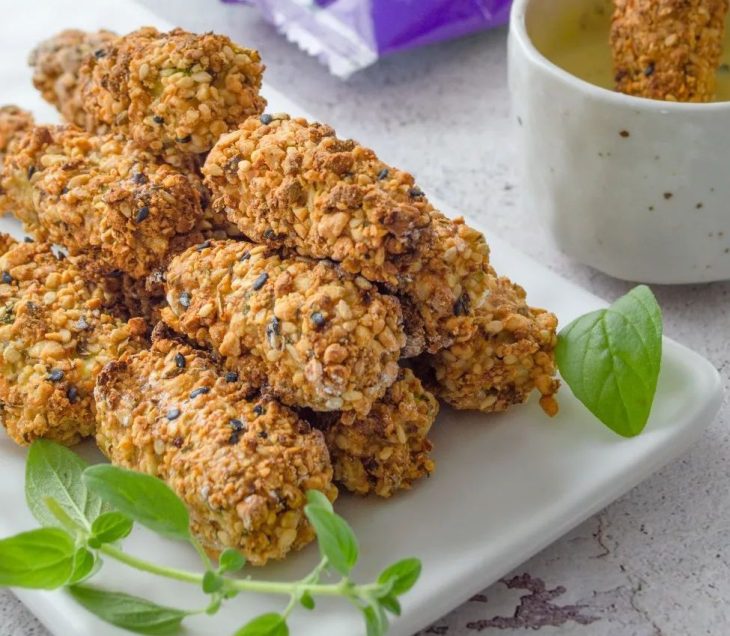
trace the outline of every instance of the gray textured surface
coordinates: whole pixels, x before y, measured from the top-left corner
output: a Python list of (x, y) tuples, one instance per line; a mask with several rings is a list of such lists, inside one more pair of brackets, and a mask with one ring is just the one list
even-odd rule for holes
[[(525, 628), (539, 629), (541, 634), (579, 634), (583, 636), (724, 635), (730, 630), (730, 582), (727, 547), (730, 542), (730, 437), (726, 429), (728, 405), (691, 452), (653, 476), (630, 493), (520, 567), (504, 582), (495, 584), (423, 633), (456, 636), (471, 634), (524, 633)], [(216, 30), (261, 50), (268, 67), (267, 81), (328, 123), (347, 128), (348, 132), (377, 150), (385, 160), (413, 171), (426, 190), (460, 208), (466, 217), (485, 219), (492, 231), (570, 279), (610, 300), (630, 287), (568, 260), (549, 245), (535, 212), (519, 207), (519, 186), (513, 173), (505, 62), (505, 32), (498, 31), (398, 56), (360, 73), (345, 83), (329, 76), (326, 70), (274, 33), (250, 8), (218, 5), (215, 0), (143, 0), (145, 4), (178, 25), (195, 31)], [(654, 288), (664, 309), (667, 334), (710, 358), (728, 383), (730, 352), (729, 284)], [(0, 593), (0, 635), (23, 636), (47, 633), (8, 592)]]

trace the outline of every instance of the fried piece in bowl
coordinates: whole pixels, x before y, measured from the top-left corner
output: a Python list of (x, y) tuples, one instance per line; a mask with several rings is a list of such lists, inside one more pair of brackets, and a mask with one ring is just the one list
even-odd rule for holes
[(440, 408), (434, 396), (424, 389), (420, 381), (410, 369), (401, 369), (398, 378), (382, 398), (375, 403), (368, 415), (360, 417), (352, 412), (335, 414), (323, 413), (311, 413), (312, 422), (324, 431), (334, 470), (335, 481), (349, 491), (362, 495), (375, 494), (382, 497), (390, 497), (400, 490), (410, 489), (417, 480), (430, 475), (436, 467), (429, 454), (433, 447), (427, 436)]
[(617, 91), (631, 95), (659, 100), (685, 102), (709, 102), (715, 98), (716, 74), (720, 61), (728, 0), (615, 0), (610, 37)]
[(141, 278), (166, 262), (176, 241), (188, 241), (187, 235), (197, 228), (204, 215), (201, 205), (201, 183), (192, 172), (179, 170), (138, 148), (120, 135), (95, 136), (68, 126), (36, 126), (22, 136), (5, 159), (2, 182), (6, 204), (27, 230), (39, 239), (62, 245), (72, 254), (87, 254), (102, 271), (120, 270), (135, 278)]
[(240, 128), (219, 138), (202, 169), (212, 194), (214, 207), (227, 211), (229, 220), (237, 224), (242, 233), (254, 241), (290, 249), (303, 256), (338, 261), (346, 272), (362, 275), (369, 280), (397, 286), (400, 263), (418, 257), (419, 247), (428, 233), (431, 207), (411, 175), (386, 165), (370, 150), (351, 140), (338, 139), (330, 126), (282, 116), (250, 117)]
[(10, 437), (19, 444), (26, 445), (39, 437), (70, 445), (95, 432), (95, 415), (93, 391), (97, 375), (106, 363), (127, 351), (136, 351), (144, 347), (145, 322), (139, 319), (126, 322), (105, 311), (109, 301), (103, 288), (88, 277), (86, 272), (70, 259), (56, 257), (47, 245), (39, 243), (15, 243), (4, 241), (9, 247), (0, 258), (0, 418)]
[(209, 355), (167, 336), (158, 328), (152, 349), (130, 355), (108, 365), (100, 375), (95, 393), (98, 416), (97, 444), (114, 464), (154, 475), (164, 480), (185, 503), (190, 512), (192, 530), (207, 551), (215, 555), (227, 548), (237, 548), (253, 565), (262, 565), (271, 559), (280, 559), (310, 542), (315, 536), (303, 513), (308, 488), (322, 491), (332, 501), (338, 493), (332, 483), (332, 468), (322, 434), (277, 401), (251, 395), (250, 387), (228, 375)]
[(266, 246), (240, 241), (212, 241), (190, 249), (173, 259), (166, 273), (167, 308), (163, 309), (163, 318), (171, 328), (203, 346), (209, 346), (226, 358), (226, 365), (259, 386), (267, 386), (285, 404), (321, 411), (351, 410), (363, 415), (397, 378), (399, 353), (405, 343), (400, 306), (396, 298), (379, 292), (375, 286), (363, 278), (346, 274), (330, 261), (314, 261), (300, 257), (284, 257)]

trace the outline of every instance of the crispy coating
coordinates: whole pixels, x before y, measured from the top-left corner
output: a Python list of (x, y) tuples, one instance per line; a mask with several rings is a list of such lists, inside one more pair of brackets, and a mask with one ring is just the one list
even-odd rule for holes
[(0, 165), (5, 155), (17, 141), (22, 134), (33, 126), (34, 122), (33, 117), (31, 113), (13, 105), (0, 106)]
[(257, 51), (236, 45), (227, 37), (210, 33), (198, 35), (178, 29), (165, 33), (147, 27), (106, 43), (95, 55), (87, 57), (80, 71), (81, 100), (88, 115), (87, 129), (94, 131), (113, 129), (123, 132), (142, 147), (175, 163), (179, 156), (208, 152), (220, 135), (235, 127), (248, 116), (261, 113), (267, 103), (259, 94), (264, 67)]
[(507, 279), (498, 277), (492, 271), (486, 275), (482, 302), (460, 320), (469, 325), (461, 331), (472, 335), (457, 340), (448, 347), (427, 358), (435, 377), (433, 389), (437, 396), (457, 409), (474, 409), (487, 412), (502, 411), (512, 405), (524, 402), (535, 388), (542, 394), (540, 404), (547, 414), (554, 415), (558, 409), (554, 396), (559, 384), (555, 377), (554, 349), (557, 339), (556, 332), (557, 320), (554, 314), (527, 306), (524, 290)]
[(203, 217), (200, 199), (200, 182), (193, 173), (176, 169), (134, 146), (119, 135), (96, 136), (67, 126), (37, 126), (26, 133), (5, 160), (2, 187), (14, 213), (23, 223), (26, 229), (40, 239), (63, 245), (72, 255), (85, 253), (104, 271), (120, 270), (138, 279), (165, 263), (176, 242), (185, 248), (191, 241), (185, 236), (195, 229)]
[(202, 168), (213, 195), (213, 206), (227, 211), (229, 217), (250, 240), (293, 250), (304, 256), (336, 260), (346, 272), (362, 275), (369, 280), (396, 285), (400, 263), (417, 257), (419, 248), (428, 234), (431, 206), (410, 175), (385, 164), (370, 150), (351, 140), (338, 139), (330, 126), (281, 115), (249, 118), (239, 129), (220, 137)]
[(108, 365), (101, 374), (95, 392), (98, 416), (97, 444), (113, 463), (160, 477), (182, 498), (190, 512), (192, 530), (209, 553), (216, 554), (229, 547), (239, 550), (256, 566), (285, 556), (289, 551), (300, 549), (315, 537), (303, 513), (307, 489), (318, 489), (334, 501), (337, 492), (331, 481), (333, 472), (322, 434), (275, 400), (247, 397), (248, 388), (239, 382), (227, 382), (224, 371), (207, 354), (172, 339), (156, 339), (151, 350), (129, 355)]
[(118, 39), (117, 35), (109, 31), (86, 32), (73, 29), (63, 31), (39, 44), (30, 54), (29, 64), (33, 69), (33, 83), (45, 100), (56, 107), (66, 121), (83, 128), (87, 126), (87, 114), (81, 97), (80, 70), (86, 58), (103, 49), (104, 45)]
[(614, 0), (615, 5), (610, 36), (617, 90), (630, 95), (668, 101), (691, 102), (708, 102), (714, 100), (716, 81), (715, 75), (720, 61), (726, 14), (728, 9), (728, 0)]
[(322, 411), (351, 410), (364, 414), (397, 378), (399, 352), (405, 343), (400, 306), (396, 298), (382, 294), (364, 278), (345, 274), (330, 261), (315, 262), (301, 257), (286, 258), (264, 246), (245, 242), (215, 241), (206, 246), (192, 248), (173, 259), (166, 275), (167, 307), (163, 311), (163, 318), (173, 329), (216, 351), (227, 358), (227, 364), (258, 385), (268, 384), (273, 393), (286, 404)]
[(54, 256), (48, 245), (37, 243), (14, 243), (3, 240), (10, 247), (0, 258), (0, 415), (10, 437), (23, 446), (40, 437), (70, 445), (95, 432), (95, 415), (93, 390), (97, 375), (105, 364), (126, 351), (136, 351), (143, 347), (144, 322), (138, 319), (127, 323), (106, 312), (103, 308), (108, 301), (101, 287), (89, 281), (78, 264), (69, 259)]
[(440, 408), (434, 396), (424, 389), (420, 381), (410, 369), (401, 369), (398, 379), (388, 390), (383, 398), (375, 403), (367, 416), (359, 417), (351, 412), (336, 414), (313, 413), (313, 422), (324, 431), (334, 470), (335, 480), (345, 488), (360, 495), (373, 493), (383, 497), (390, 497), (399, 490), (410, 489), (415, 481), (432, 473), (436, 467), (429, 454), (433, 447), (427, 436)]

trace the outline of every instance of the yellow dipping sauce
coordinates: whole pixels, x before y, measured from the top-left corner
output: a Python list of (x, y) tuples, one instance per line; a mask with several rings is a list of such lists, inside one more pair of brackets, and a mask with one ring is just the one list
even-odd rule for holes
[[(542, 54), (564, 70), (592, 84), (613, 90), (614, 86), (611, 53), (609, 45), (609, 34), (612, 10), (612, 3), (608, 0), (597, 0), (586, 8), (567, 11), (556, 21), (555, 28), (535, 39), (535, 44)], [(716, 101), (730, 101), (730, 24), (726, 29), (723, 53), (717, 75)]]

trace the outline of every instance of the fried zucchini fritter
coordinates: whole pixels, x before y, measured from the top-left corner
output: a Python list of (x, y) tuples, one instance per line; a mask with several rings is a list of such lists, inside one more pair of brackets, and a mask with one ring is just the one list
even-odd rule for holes
[(34, 120), (31, 113), (13, 105), (0, 106), (0, 166), (5, 155), (17, 141), (22, 134), (33, 126)]
[(70, 259), (58, 259), (46, 244), (34, 243), (13, 243), (4, 240), (10, 247), (0, 258), (0, 418), (9, 435), (19, 444), (25, 445), (40, 437), (68, 445), (95, 433), (95, 417), (93, 390), (97, 375), (105, 364), (126, 351), (137, 351), (143, 347), (144, 322), (138, 319), (125, 322), (106, 312), (105, 307), (109, 302), (102, 287), (89, 280), (84, 271)]
[(300, 257), (285, 258), (263, 245), (231, 241), (214, 241), (191, 249), (174, 258), (166, 274), (167, 306), (163, 311), (163, 318), (169, 326), (204, 346), (209, 346), (226, 358), (227, 365), (260, 386), (267, 385), (284, 404), (324, 411), (353, 410), (363, 415), (397, 378), (399, 352), (405, 343), (400, 306), (396, 298), (382, 294), (366, 279), (345, 274), (330, 261), (314, 261)]
[(250, 399), (248, 386), (233, 380), (208, 355), (178, 341), (164, 338), (156, 339), (151, 350), (129, 355), (108, 365), (101, 374), (95, 392), (99, 422), (97, 436), (98, 446), (115, 464), (161, 477), (182, 499), (190, 511), (192, 530), (209, 553), (216, 554), (229, 547), (239, 550), (255, 565), (263, 565), (268, 559), (281, 559), (290, 551), (299, 549), (315, 538), (303, 512), (308, 488), (320, 490), (333, 501), (338, 493), (332, 483), (332, 469), (322, 434), (276, 401), (262, 398)]

